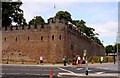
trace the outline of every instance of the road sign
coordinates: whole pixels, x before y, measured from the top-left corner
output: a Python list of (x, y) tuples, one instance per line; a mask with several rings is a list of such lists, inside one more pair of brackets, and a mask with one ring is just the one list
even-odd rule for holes
[(87, 55), (86, 50), (84, 50), (84, 57)]

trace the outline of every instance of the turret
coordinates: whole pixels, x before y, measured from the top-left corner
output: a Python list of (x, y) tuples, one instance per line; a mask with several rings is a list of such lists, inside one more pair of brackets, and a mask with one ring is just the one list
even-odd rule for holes
[(60, 19), (52, 17), (53, 18), (49, 18), (48, 20), (48, 24), (55, 23), (59, 23), (66, 24), (67, 22), (64, 18)]

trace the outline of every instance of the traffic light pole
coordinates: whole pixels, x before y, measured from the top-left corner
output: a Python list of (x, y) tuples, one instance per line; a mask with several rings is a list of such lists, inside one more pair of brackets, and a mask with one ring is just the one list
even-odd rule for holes
[(88, 75), (88, 63), (87, 58), (87, 54), (86, 50), (84, 50), (84, 54), (86, 67), (85, 68), (85, 74)]

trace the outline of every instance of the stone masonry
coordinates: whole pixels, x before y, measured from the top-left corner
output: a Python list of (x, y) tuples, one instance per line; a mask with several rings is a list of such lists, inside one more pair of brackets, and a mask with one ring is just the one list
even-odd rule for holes
[(6, 50), (6, 51), (10, 52), (14, 50), (16, 50), (22, 52), (22, 54), (29, 56), (32, 59), (38, 62), (41, 55), (43, 57), (45, 62), (48, 63), (59, 63), (63, 62), (63, 57), (66, 56), (68, 60), (73, 58), (73, 54), (78, 55), (83, 55), (83, 51), (86, 50), (87, 52), (88, 58), (89, 56), (98, 55), (104, 55), (104, 49), (98, 44), (82, 33), (81, 33), (76, 30), (69, 28), (68, 24), (66, 23), (68, 22), (63, 19), (59, 20), (60, 19), (56, 19), (50, 18), (49, 20), (48, 18), (48, 23), (44, 24), (44, 26), (40, 25), (37, 25), (37, 26), (35, 29), (34, 26), (30, 26), (29, 30), (28, 27), (29, 26), (24, 26), (24, 30), (20, 25), (16, 31), (16, 27), (13, 27), (12, 29), (14, 30), (9, 30), (11, 29), (9, 26), (5, 32), (5, 28), (2, 28), (2, 50)]

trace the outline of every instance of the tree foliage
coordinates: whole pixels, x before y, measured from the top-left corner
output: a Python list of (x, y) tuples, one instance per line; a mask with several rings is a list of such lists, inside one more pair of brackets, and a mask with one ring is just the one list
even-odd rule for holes
[(80, 20), (72, 20), (72, 23), (77, 26), (77, 27), (80, 31), (84, 33), (88, 36), (92, 38), (93, 36), (94, 38), (95, 34), (94, 32), (96, 30), (90, 27), (87, 27), (85, 24), (87, 23), (83, 20), (78, 21)]
[(71, 16), (71, 14), (69, 12), (65, 11), (58, 11), (56, 14), (55, 18), (62, 19), (63, 18), (67, 20), (68, 21), (72, 21)]
[(36, 25), (34, 24), (38, 25), (43, 24), (45, 23), (44, 19), (40, 16), (36, 16), (36, 17), (29, 21), (29, 25)]
[(104, 46), (98, 37), (93, 37), (96, 42), (104, 47)]
[(113, 46), (112, 45), (108, 45), (107, 47), (106, 45), (105, 52), (108, 53), (112, 53), (113, 51)]
[[(84, 33), (89, 37), (93, 39), (99, 44), (103, 46), (103, 45), (99, 38), (97, 37), (96, 36), (95, 29), (90, 27), (86, 26), (86, 22), (83, 20), (72, 20), (71, 15), (69, 12), (65, 11), (58, 11), (56, 14), (55, 18), (63, 19), (61, 18), (63, 18), (67, 20), (68, 21), (72, 22), (72, 24), (76, 25), (79, 30)], [(70, 27), (71, 28), (72, 28), (71, 24)]]
[(2, 26), (11, 26), (9, 25), (13, 22), (19, 23), (17, 24), (23, 24), (21, 23), (26, 22), (23, 16), (23, 10), (20, 9), (20, 7), (22, 4), (22, 2), (2, 2)]
[(117, 45), (118, 47), (118, 51), (120, 51), (120, 44), (117, 44), (113, 45), (109, 45), (105, 47), (105, 52), (108, 53), (116, 53), (117, 51)]

